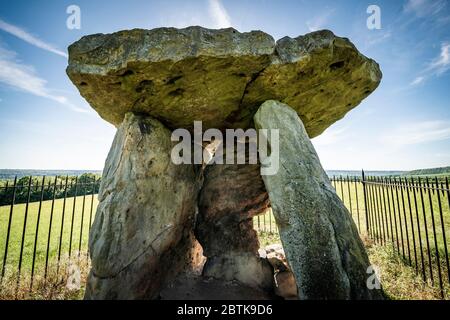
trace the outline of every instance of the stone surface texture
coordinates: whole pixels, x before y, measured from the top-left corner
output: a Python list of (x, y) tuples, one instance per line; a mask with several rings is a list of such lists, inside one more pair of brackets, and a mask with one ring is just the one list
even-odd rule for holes
[(274, 294), (287, 300), (294, 300), (298, 299), (297, 288), (295, 278), (292, 272), (286, 259), (283, 247), (278, 244), (273, 245), (265, 246), (264, 251), (266, 258), (271, 265), (274, 271), (273, 282)]
[(203, 174), (204, 180), (199, 199), (199, 213), (196, 226), (196, 236), (202, 244), (205, 256), (211, 256), (218, 255), (232, 251), (239, 251), (256, 253), (259, 247), (258, 239), (252, 225), (253, 216), (265, 212), (269, 205), (269, 199), (262, 179), (260, 175), (260, 164), (231, 164), (214, 164), (206, 166)]
[(285, 37), (275, 42), (271, 36), (261, 31), (241, 33), (232, 28), (213, 30), (200, 27), (189, 27), (184, 29), (162, 28), (147, 30), (137, 29), (107, 34), (97, 34), (83, 37), (69, 47), (69, 62), (67, 74), (83, 96), (104, 120), (119, 126), (127, 112), (145, 113), (160, 120), (169, 128), (192, 128), (194, 120), (203, 120), (203, 128), (245, 128), (253, 126), (252, 119), (258, 107), (266, 100), (275, 99), (289, 104), (300, 116), (310, 137), (318, 135), (356, 106), (378, 86), (382, 75), (377, 63), (361, 54), (348, 39), (335, 36), (331, 31), (324, 30), (311, 33), (295, 38)]
[(269, 206), (269, 199), (260, 172), (259, 164), (213, 164), (205, 167), (203, 175), (204, 179), (199, 198), (199, 212), (196, 222), (195, 234), (203, 249), (203, 253), (207, 258), (203, 271), (204, 276), (227, 280), (238, 280), (247, 285), (267, 289), (272, 289), (272, 269), (266, 260), (260, 258), (258, 253), (259, 245), (258, 238), (252, 224), (252, 218), (256, 215), (265, 212)]
[(192, 232), (196, 206), (196, 194), (199, 189), (198, 176), (193, 165), (173, 165), (170, 159), (172, 144), (169, 131), (159, 121), (146, 117), (141, 117), (128, 113), (119, 128), (106, 161), (99, 193), (99, 204), (89, 239), (89, 246), (92, 263), (86, 293), (86, 299), (131, 299), (158, 298), (160, 288), (179, 273), (196, 265), (202, 257), (201, 250)]
[(368, 276), (366, 272), (370, 264), (363, 244), (359, 237), (356, 227), (348, 211), (337, 195), (320, 163), (319, 159), (300, 119), (295, 111), (286, 104), (271, 100), (264, 103), (255, 115), (256, 128), (279, 129), (279, 171), (274, 175), (262, 176), (268, 192), (273, 212), (278, 226), (286, 257), (295, 277), (300, 299), (382, 299), (382, 290), (369, 290), (366, 284)]

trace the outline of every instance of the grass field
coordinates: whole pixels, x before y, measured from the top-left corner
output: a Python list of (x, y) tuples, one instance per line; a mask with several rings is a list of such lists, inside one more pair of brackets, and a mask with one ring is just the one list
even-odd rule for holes
[[(433, 284), (430, 280), (423, 281), (421, 275), (416, 272), (414, 267), (409, 266), (407, 262), (394, 250), (392, 246), (376, 244), (375, 242), (363, 235), (362, 239), (367, 251), (370, 262), (378, 267), (382, 285), (385, 293), (389, 299), (400, 300), (433, 300), (442, 299), (440, 289), (437, 283)], [(276, 243), (281, 243), (279, 235), (276, 230), (271, 231), (265, 231), (261, 230), (258, 233), (260, 245), (265, 246)], [(445, 287), (445, 297), (449, 300), (450, 293), (450, 289), (447, 284)], [(266, 222), (270, 219), (275, 219), (270, 214), (266, 214)], [(254, 222), (256, 229), (257, 218)]]
[[(386, 270), (384, 280), (386, 284), (385, 289), (392, 298), (399, 299), (420, 299), (441, 298), (441, 293), (439, 287), (439, 273), (441, 277), (445, 298), (450, 299), (450, 283), (446, 252), (450, 247), (450, 210), (447, 192), (437, 192), (409, 190), (409, 201), (408, 193), (405, 188), (389, 189), (375, 184), (367, 188), (368, 206), (371, 229), (369, 238), (366, 229), (366, 221), (364, 195), (362, 183), (344, 183), (339, 182), (333, 182), (337, 193), (351, 213), (354, 221), (367, 247), (370, 260), (375, 264)], [(270, 213), (254, 218), (254, 227), (258, 232), (261, 246), (280, 242), (274, 216)], [(416, 191), (416, 201), (414, 201), (414, 191)], [(438, 268), (437, 259), (438, 255), (440, 264)], [(441, 205), (439, 210), (439, 197)]]
[[(6, 265), (6, 273), (15, 273), (18, 269), (22, 250), (21, 273), (26, 276), (31, 274), (36, 235), (36, 227), (39, 218), (38, 236), (36, 244), (35, 269), (41, 273), (45, 267), (47, 252), (49, 263), (59, 259), (66, 259), (69, 255), (77, 257), (79, 251), (86, 255), (89, 229), (89, 223), (93, 221), (97, 204), (97, 196), (86, 195), (73, 198), (62, 199), (43, 201), (39, 217), (39, 202), (30, 203), (27, 210), (26, 204), (19, 204), (14, 206), (12, 215)], [(0, 264), (3, 265), (10, 212), (10, 206), (0, 206)], [(27, 212), (26, 227), (24, 233), (24, 224), (26, 211)], [(48, 242), (49, 236), (50, 229), (50, 243)], [(23, 250), (22, 247), (22, 237), (23, 239)], [(50, 228), (50, 219), (52, 224)]]
[[(449, 191), (435, 191), (427, 189), (391, 187), (373, 184), (366, 187), (370, 226), (369, 237), (366, 231), (366, 224), (363, 187), (361, 183), (348, 183), (335, 182), (334, 185), (338, 194), (345, 203), (346, 207), (350, 209), (350, 199), (352, 204), (351, 211), (353, 219), (357, 224), (358, 214), (355, 203), (358, 203), (360, 232), (365, 239), (370, 239), (368, 248), (369, 256), (383, 264), (388, 265), (385, 269), (391, 268), (396, 262), (399, 270), (404, 272), (399, 274), (405, 278), (404, 283), (389, 286), (394, 289), (392, 296), (402, 298), (419, 298), (423, 292), (423, 298), (429, 297), (430, 292), (439, 292), (439, 297), (442, 297), (439, 289), (439, 283), (442, 282), (444, 298), (450, 299), (450, 269), (448, 263), (448, 250), (450, 246), (450, 210)], [(405, 283), (409, 281), (420, 283), (421, 287), (412, 293), (397, 291), (401, 288), (411, 288)], [(385, 281), (396, 281), (395, 272), (391, 272)], [(407, 270), (411, 271), (418, 279), (413, 279)], [(445, 189), (444, 185), (439, 184), (440, 188)], [(356, 192), (358, 192), (358, 202), (356, 200)]]
[[(377, 213), (370, 215), (371, 230), (369, 238), (366, 232), (366, 219), (363, 187), (361, 183), (345, 183), (335, 182), (334, 185), (338, 194), (351, 213), (354, 220), (366, 245), (371, 261), (385, 270), (383, 279), (384, 287), (391, 297), (401, 299), (411, 298), (416, 299), (440, 298), (440, 291), (438, 286), (437, 253), (440, 261), (442, 279), (447, 299), (450, 293), (448, 283), (445, 244), (449, 248), (450, 216), (448, 193), (444, 192), (439, 193), (426, 191), (420, 192), (416, 189), (416, 208), (413, 189), (408, 194), (404, 188), (395, 190), (372, 186), (367, 191), (369, 211)], [(23, 243), (20, 285), (16, 287), (14, 294), (19, 297), (32, 298), (81, 298), (83, 289), (72, 291), (64, 289), (67, 278), (67, 267), (74, 261), (83, 266), (81, 278), (86, 279), (89, 261), (86, 259), (89, 223), (93, 221), (97, 205), (97, 196), (86, 195), (73, 198), (50, 200), (41, 203), (35, 262), (35, 276), (36, 289), (27, 293), (32, 267), (39, 207), (39, 202), (30, 203), (27, 210), (26, 204), (15, 205), (13, 209), (6, 266), (6, 275), (3, 288), (8, 281), (13, 283), (17, 277), (23, 239)], [(254, 227), (258, 232), (261, 246), (280, 242), (273, 214), (254, 217)], [(0, 206), (0, 266), (3, 266), (7, 233), (11, 206)], [(42, 278), (45, 270), (47, 251), (49, 259), (48, 269), (49, 279), (46, 283)], [(11, 288), (0, 293), (0, 298), (11, 297), (12, 293)], [(422, 274), (422, 258), (426, 277), (424, 282)], [(27, 215), (25, 233), (23, 232), (26, 211)], [(429, 280), (432, 271), (435, 281)], [(443, 231), (447, 232), (445, 242)], [(47, 248), (50, 231), (50, 244)], [(387, 240), (382, 242), (380, 236)], [(80, 250), (81, 257), (77, 258)], [(441, 206), (439, 211), (439, 197)], [(50, 229), (50, 218), (52, 222)]]
[[(414, 238), (417, 252), (420, 246), (419, 239), (419, 230), (423, 250), (429, 245), (430, 251), (434, 251), (437, 243), (440, 257), (445, 257), (445, 246), (450, 247), (450, 204), (447, 192), (432, 192), (424, 190), (421, 195), (420, 191), (410, 189), (408, 193), (405, 188), (392, 190), (378, 186), (370, 186), (367, 190), (368, 206), (371, 230), (371, 234), (376, 238), (381, 237), (399, 242), (400, 250), (402, 250), (402, 236), (405, 253), (409, 260), (408, 253), (414, 255), (412, 246)], [(366, 221), (364, 195), (362, 183), (333, 182), (337, 193), (351, 214), (356, 225), (361, 234), (366, 234)], [(271, 218), (262, 216), (254, 218), (254, 227), (268, 232), (270, 228), (275, 228), (276, 222)], [(409, 239), (410, 247), (410, 253), (407, 246), (407, 239)], [(428, 232), (428, 245), (425, 237)], [(416, 193), (416, 201), (414, 201), (414, 193)], [(433, 230), (433, 219), (434, 223), (435, 237)], [(438, 196), (440, 200), (441, 206), (439, 206)], [(440, 212), (442, 210), (442, 221)], [(392, 223), (392, 234), (391, 231), (391, 221)], [(397, 232), (394, 231), (397, 225)], [(423, 198), (423, 207), (421, 201)]]
[[(429, 247), (432, 252), (438, 246), (440, 256), (445, 256), (445, 246), (449, 247), (449, 239), (446, 233), (450, 233), (450, 205), (448, 192), (440, 192), (425, 190), (421, 191), (417, 189), (395, 188), (391, 189), (377, 185), (367, 186), (368, 209), (370, 213), (371, 234), (375, 237), (390, 239), (397, 242), (397, 238), (402, 251), (402, 239), (406, 256), (413, 255), (413, 239), (415, 240), (417, 252), (420, 246), (419, 239), (419, 230), (423, 249), (428, 248), (426, 235), (428, 232)], [(334, 182), (337, 193), (351, 213), (355, 222), (362, 233), (366, 232), (366, 224), (363, 187), (361, 183), (346, 183)], [(410, 251), (408, 251), (407, 242), (408, 238), (410, 243)], [(434, 238), (433, 221), (436, 236)], [(397, 225), (397, 232), (394, 230)], [(358, 198), (355, 197), (358, 192)]]

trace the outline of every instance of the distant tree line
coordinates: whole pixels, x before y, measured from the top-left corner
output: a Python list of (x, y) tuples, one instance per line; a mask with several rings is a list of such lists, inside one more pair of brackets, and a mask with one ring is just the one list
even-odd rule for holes
[(407, 175), (432, 175), (449, 174), (450, 176), (450, 168), (448, 165), (447, 167), (443, 167), (426, 169), (422, 169), (410, 171), (404, 174)]
[(44, 201), (47, 200), (58, 199), (66, 197), (83, 196), (84, 194), (88, 195), (98, 193), (100, 182), (100, 175), (90, 173), (86, 173), (76, 177), (77, 176), (53, 177), (45, 177), (45, 181), (42, 177), (31, 177), (31, 186), (29, 189), (30, 181), (30, 177), (25, 176), (17, 180), (16, 186), (14, 189), (14, 180), (6, 180), (0, 181), (0, 206), (6, 205), (10, 205), (13, 198), (14, 190), (15, 189), (15, 204), (26, 203), (29, 196), (30, 202), (40, 201), (41, 197)]

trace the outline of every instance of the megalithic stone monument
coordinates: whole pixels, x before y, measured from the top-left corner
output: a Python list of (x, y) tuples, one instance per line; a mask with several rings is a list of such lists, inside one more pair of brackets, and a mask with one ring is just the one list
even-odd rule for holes
[[(376, 89), (381, 79), (381, 72), (377, 63), (361, 54), (348, 39), (335, 36), (330, 30), (318, 31), (294, 38), (285, 37), (275, 42), (271, 36), (261, 31), (241, 33), (232, 28), (213, 30), (200, 27), (162, 28), (150, 30), (135, 29), (108, 34), (96, 34), (83, 37), (69, 47), (68, 76), (99, 116), (117, 127), (117, 133), (105, 164), (99, 195), (99, 205), (90, 236), (89, 245), (92, 264), (86, 291), (86, 299), (158, 299), (162, 291), (169, 292), (189, 273), (203, 270), (201, 275), (196, 274), (197, 288), (209, 288), (216, 282), (231, 293), (225, 297), (236, 297), (235, 292), (254, 292), (253, 297), (269, 297), (273, 293), (271, 264), (258, 254), (258, 240), (250, 219), (272, 206), (276, 215), (288, 261), (294, 273), (300, 299), (381, 298), (380, 291), (367, 291), (364, 275), (368, 261), (360, 240), (342, 205), (330, 188), (316, 155), (309, 148), (309, 139), (319, 135)], [(194, 121), (202, 121), (203, 130), (214, 128), (221, 130), (255, 128), (254, 116), (262, 104), (255, 121), (259, 126), (276, 127), (282, 116), (289, 120), (280, 137), (282, 146), (280, 174), (262, 179), (259, 165), (225, 164), (200, 165), (172, 163), (170, 156), (174, 143), (170, 138), (171, 130), (182, 128), (193, 131)], [(295, 171), (290, 181), (285, 167)], [(236, 290), (235, 282), (248, 289)], [(295, 140), (288, 149), (286, 138)], [(297, 236), (293, 230), (303, 232)], [(324, 261), (316, 260), (325, 255)]]

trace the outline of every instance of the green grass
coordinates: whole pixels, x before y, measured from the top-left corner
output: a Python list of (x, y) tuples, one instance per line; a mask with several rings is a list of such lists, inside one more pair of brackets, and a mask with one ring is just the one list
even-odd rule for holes
[[(368, 207), (370, 213), (369, 218), (371, 228), (370, 235), (379, 243), (384, 243), (383, 239), (393, 240), (396, 249), (407, 258), (408, 262), (421, 264), (420, 246), (422, 246), (422, 251), (426, 256), (428, 251), (436, 258), (436, 246), (440, 258), (445, 260), (445, 247), (450, 248), (450, 211), (448, 193), (426, 190), (422, 191), (402, 188), (392, 189), (373, 185), (367, 188)], [(350, 200), (352, 205), (351, 215), (358, 226), (358, 217), (360, 218), (359, 229), (361, 233), (366, 233), (366, 224), (363, 187), (361, 183), (350, 185), (350, 193), (346, 183), (337, 182), (335, 186), (338, 194), (350, 212)], [(355, 206), (358, 202), (359, 214)], [(358, 191), (358, 200), (355, 198)], [(428, 232), (428, 243), (426, 236)], [(439, 198), (441, 204), (439, 208)], [(414, 246), (416, 249), (414, 254)]]
[[(419, 245), (419, 233), (418, 224), (420, 228), (420, 234), (423, 248), (427, 247), (425, 235), (428, 231), (430, 251), (435, 250), (435, 242), (433, 230), (433, 218), (436, 234), (436, 242), (438, 246), (440, 256), (445, 256), (445, 243), (450, 250), (450, 210), (447, 192), (439, 192), (441, 205), (443, 224), (441, 223), (438, 196), (436, 192), (431, 192), (431, 198), (428, 190), (421, 193), (416, 190), (416, 196), (417, 208), (414, 201), (414, 192), (410, 188), (408, 200), (408, 192), (404, 189), (392, 190), (378, 186), (368, 189), (367, 194), (370, 215), (371, 233), (374, 237), (398, 240), (400, 247), (402, 235), (406, 256), (408, 252), (406, 241), (408, 237), (412, 245), (414, 237), (418, 251)], [(363, 187), (361, 183), (347, 183), (333, 182), (337, 193), (349, 211), (360, 233), (366, 233), (366, 219)], [(254, 228), (269, 231), (269, 222), (272, 229), (276, 224), (272, 216), (254, 218)], [(397, 225), (397, 235), (395, 231), (395, 225)], [(425, 212), (422, 206), (422, 198), (424, 205)], [(447, 240), (444, 242), (444, 232)], [(411, 229), (411, 215), (413, 220)], [(414, 248), (410, 248), (412, 255)], [(391, 220), (392, 222), (392, 234), (391, 231)]]
[[(379, 268), (381, 282), (385, 293), (389, 299), (398, 300), (432, 300), (441, 299), (441, 293), (437, 283), (433, 283), (429, 280), (423, 281), (421, 275), (416, 272), (414, 267), (409, 266), (407, 262), (394, 250), (392, 246), (376, 244), (371, 240), (363, 236), (362, 239), (366, 248), (370, 262)], [(278, 232), (258, 231), (258, 235), (261, 247), (276, 243), (281, 243)], [(450, 298), (450, 288), (447, 284), (444, 290), (446, 299)], [(435, 265), (434, 272), (437, 272)]]
[[(70, 237), (72, 229), (72, 239), (71, 256), (78, 256), (78, 250), (86, 255), (87, 249), (90, 217), (92, 222), (97, 205), (97, 196), (79, 196), (75, 198), (59, 199), (54, 201), (52, 224), (50, 228), (52, 200), (42, 202), (36, 247), (35, 269), (42, 273), (46, 260), (48, 238), (50, 229), (50, 243), (48, 252), (50, 264), (57, 260), (59, 255), (61, 259), (65, 259), (69, 254)], [(18, 269), (22, 244), (22, 240), (26, 209), (26, 204), (17, 204), (13, 208), (6, 266), (6, 272), (12, 274)], [(36, 230), (39, 208), (39, 202), (29, 203), (23, 245), (21, 273), (25, 275), (30, 275), (32, 266), (33, 254), (35, 243)], [(0, 206), (0, 265), (3, 266), (6, 239), (10, 213), (10, 206)], [(62, 222), (63, 226), (62, 238), (61, 231)], [(83, 197), (84, 199), (84, 214), (83, 211)], [(92, 217), (90, 216), (91, 210), (92, 204)]]
[[(424, 281), (421, 275), (402, 258), (392, 246), (376, 244), (367, 238), (363, 238), (369, 258), (370, 262), (374, 265), (378, 266), (380, 274), (380, 279), (385, 293), (390, 299), (399, 300), (430, 300), (441, 299), (441, 292), (437, 283), (433, 283), (430, 279)], [(444, 294), (446, 299), (450, 299), (450, 289), (448, 285), (444, 286)], [(434, 267), (435, 272), (437, 272), (435, 265)]]
[[(83, 299), (87, 277), (90, 266), (90, 262), (87, 256), (83, 255), (79, 257), (69, 259), (65, 257), (58, 263), (56, 258), (49, 263), (47, 276), (45, 279), (42, 266), (36, 271), (38, 271), (33, 278), (33, 284), (31, 287), (31, 277), (27, 274), (21, 273), (20, 282), (17, 281), (17, 272), (9, 273), (3, 280), (0, 289), (0, 300), (28, 299), (51, 300), (76, 300)], [(79, 279), (73, 276), (77, 271), (79, 275)]]
[[(448, 272), (446, 263), (445, 248), (450, 249), (450, 211), (448, 193), (424, 191), (416, 191), (417, 210), (414, 200), (414, 191), (410, 188), (409, 195), (405, 188), (392, 189), (373, 185), (367, 189), (370, 229), (370, 238), (367, 236), (364, 191), (361, 183), (342, 183), (338, 181), (333, 183), (337, 193), (349, 211), (362, 237), (365, 241), (370, 257), (392, 271), (388, 273), (386, 280), (392, 296), (399, 299), (414, 298), (440, 297), (437, 257), (439, 255), (442, 280), (447, 299), (450, 295)], [(258, 233), (261, 246), (280, 242), (273, 214), (269, 211), (266, 215), (255, 217), (253, 221), (255, 229)], [(395, 291), (395, 264), (400, 271), (400, 281), (404, 282), (401, 287), (406, 291)], [(412, 293), (408, 294), (406, 287), (410, 288), (408, 281), (417, 285)], [(432, 272), (434, 282), (430, 282)], [(439, 197), (441, 203), (441, 211), (439, 208)], [(426, 280), (422, 280), (424, 271)], [(269, 231), (269, 222), (272, 229)], [(433, 219), (435, 232), (433, 232)], [(419, 229), (421, 240), (419, 242)], [(428, 231), (428, 243), (426, 236)], [(442, 224), (440, 210), (442, 213)], [(444, 232), (446, 237), (444, 242)]]
[[(393, 190), (393, 197), (390, 189), (378, 187), (368, 190), (368, 195), (376, 194), (380, 201), (374, 203), (369, 200), (369, 207), (378, 208), (376, 216), (371, 215), (371, 238), (367, 238), (363, 185), (336, 182), (332, 184), (351, 214), (360, 233), (366, 244), (371, 261), (387, 270), (384, 281), (388, 294), (395, 299), (416, 298), (439, 298), (436, 245), (441, 263), (441, 274), (446, 287), (448, 297), (448, 282), (445, 255), (445, 243), (450, 248), (450, 211), (447, 192), (440, 193), (443, 224), (441, 222), (437, 193), (416, 192), (417, 210), (414, 201), (414, 194), (411, 190), (409, 200), (405, 189)], [(59, 251), (61, 251), (61, 268), (65, 269), (69, 253), (70, 234), (72, 229), (72, 244), (71, 257), (77, 257), (79, 248), (84, 256), (87, 251), (89, 220), (93, 221), (97, 205), (97, 196), (86, 195), (84, 203), (84, 217), (81, 225), (83, 213), (83, 195), (76, 198), (75, 210), (73, 210), (74, 198), (67, 198), (64, 206), (64, 199), (57, 199), (54, 203), (49, 252), (49, 274), (53, 273), (58, 260)], [(63, 288), (64, 277), (52, 277), (53, 291), (47, 288), (41, 278), (44, 271), (52, 203), (52, 199), (42, 203), (37, 242), (35, 268), (36, 288), (44, 292), (35, 292), (31, 295), (22, 295), (30, 298), (37, 297), (46, 298), (50, 297), (71, 298), (82, 296), (82, 290), (77, 292), (69, 292)], [(13, 279), (17, 276), (26, 208), (26, 204), (17, 204), (13, 209), (6, 267), (7, 273), (5, 279)], [(22, 257), (21, 281), (26, 287), (30, 277), (34, 249), (39, 202), (29, 203)], [(275, 220), (271, 212), (254, 218), (254, 227), (258, 233), (261, 247), (280, 242)], [(0, 206), (0, 267), (3, 262), (8, 223), (10, 215), (10, 206)], [(425, 270), (428, 281), (422, 281), (422, 272), (419, 237), (419, 229), (421, 233)], [(432, 260), (431, 267), (434, 278), (434, 284), (429, 281), (430, 275), (428, 259), (428, 251)], [(388, 240), (393, 238), (395, 243), (383, 242), (379, 237), (383, 235)], [(64, 230), (60, 238), (63, 209), (64, 207)], [(394, 207), (397, 224), (397, 235), (394, 224)], [(442, 225), (447, 233), (445, 242), (443, 238)], [(433, 217), (435, 223), (436, 239), (433, 235)], [(424, 202), (425, 217), (422, 206), (422, 197)], [(429, 236), (429, 242), (426, 241), (426, 230)], [(408, 237), (410, 245), (409, 251), (406, 240)], [(411, 228), (411, 214), (413, 218), (413, 228)], [(417, 212), (420, 228), (417, 227)], [(413, 243), (417, 246), (415, 255)], [(88, 272), (86, 267), (82, 277)], [(390, 221), (393, 222), (391, 234)], [(92, 218), (90, 216), (92, 204)]]

